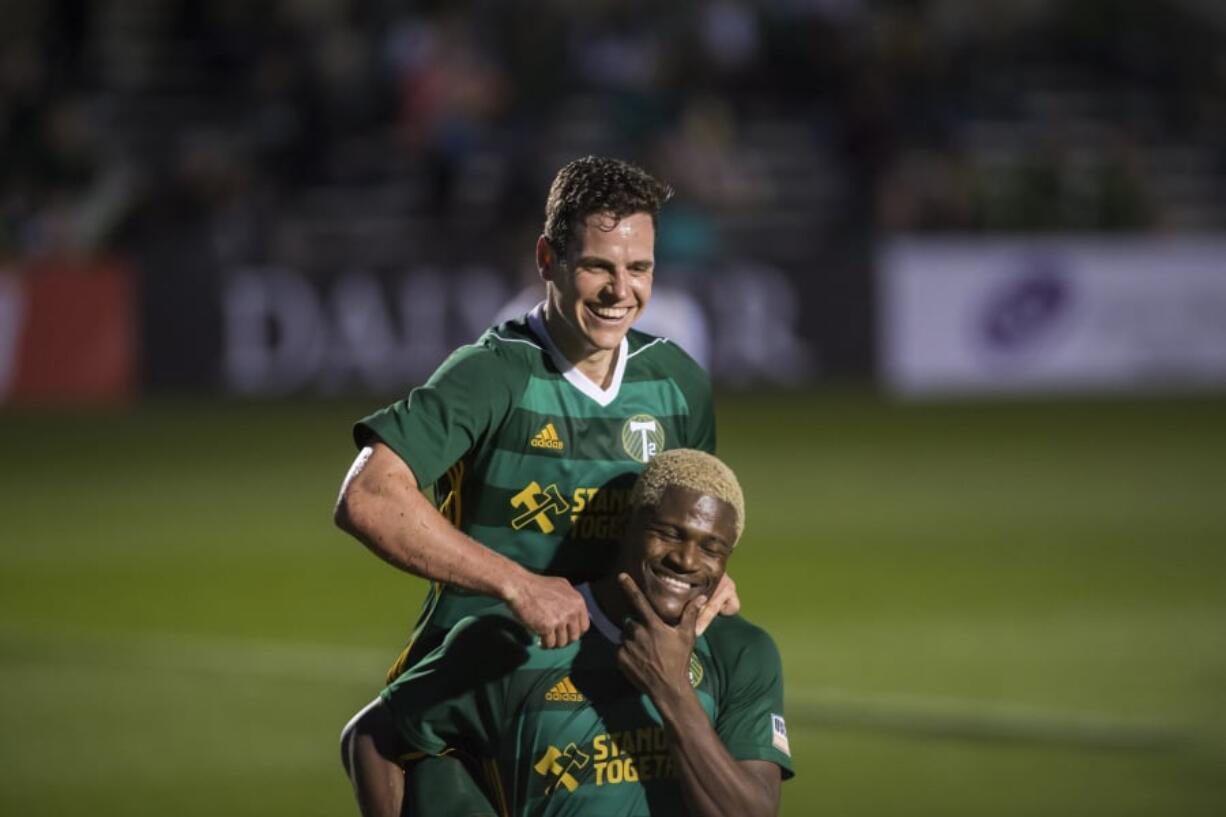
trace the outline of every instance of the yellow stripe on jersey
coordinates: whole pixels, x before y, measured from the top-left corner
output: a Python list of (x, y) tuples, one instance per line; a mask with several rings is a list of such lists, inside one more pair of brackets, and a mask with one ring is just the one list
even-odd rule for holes
[(398, 655), (387, 671), (385, 683), (390, 684), (408, 668), (408, 659), (419, 635), (424, 631), (437, 607), (442, 593), (443, 585), (439, 582), (432, 582), (430, 589), (430, 607), (421, 617), (418, 625), (406, 645)]
[(497, 796), (495, 805), (499, 812), (500, 817), (510, 817), (510, 811), (496, 760), (492, 758), (483, 758), (481, 759), (489, 789)]
[(461, 489), (465, 468), (462, 459), (446, 471), (445, 477), (447, 484), (447, 492), (443, 500), (439, 505), (439, 510), (452, 525), (459, 528), (462, 522), (462, 493)]

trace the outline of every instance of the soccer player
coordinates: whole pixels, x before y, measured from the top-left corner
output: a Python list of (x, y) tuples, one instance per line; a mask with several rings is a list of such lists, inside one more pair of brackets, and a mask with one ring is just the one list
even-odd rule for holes
[[(575, 641), (589, 626), (587, 605), (572, 585), (608, 573), (630, 484), (646, 462), (665, 449), (684, 447), (713, 451), (715, 435), (709, 379), (687, 354), (672, 343), (630, 329), (651, 298), (656, 215), (672, 190), (638, 168), (617, 160), (589, 156), (566, 165), (554, 178), (547, 201), (544, 230), (536, 245), (536, 262), (545, 286), (545, 300), (525, 317), (489, 329), (476, 343), (453, 352), (422, 388), (355, 425), (355, 440), (361, 450), (343, 484), (335, 513), (336, 523), (389, 563), (433, 582), (410, 641), (388, 674), (392, 679), (435, 646), (458, 620), (501, 603), (548, 647), (560, 647)], [(739, 607), (733, 583), (725, 578), (699, 616), (700, 631), (721, 610), (732, 613)]]
[(456, 750), (488, 757), (487, 776), (496, 815), (725, 815), (752, 817), (777, 813), (781, 780), (793, 775), (783, 715), (781, 664), (772, 639), (763, 631), (739, 617), (720, 618), (701, 636), (696, 636), (697, 613), (718, 584), (744, 525), (744, 501), (734, 473), (713, 456), (696, 450), (672, 450), (651, 460), (635, 485), (615, 571), (579, 589), (595, 627), (566, 649), (543, 649), (516, 621), (494, 614), (464, 619), (440, 646), (391, 685), (351, 723), (352, 780), (362, 813), (368, 817), (398, 817), (404, 792), (398, 758), (409, 749), (436, 754)]

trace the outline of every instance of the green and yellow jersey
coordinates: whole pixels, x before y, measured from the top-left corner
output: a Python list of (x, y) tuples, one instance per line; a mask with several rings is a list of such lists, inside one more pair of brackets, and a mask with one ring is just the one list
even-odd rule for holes
[[(576, 370), (557, 350), (545, 329), (540, 305), (529, 316), (489, 329), (475, 344), (456, 350), (426, 382), (404, 399), (358, 422), (354, 434), (359, 447), (381, 439), (409, 465), (421, 486), (433, 486), (439, 509), (461, 530), (488, 547), (537, 572), (583, 582), (604, 574), (612, 563), (629, 491), (642, 467), (660, 450), (693, 447), (713, 453), (715, 436), (710, 384), (706, 374), (685, 352), (667, 340), (632, 330), (623, 341), (609, 388), (601, 389)], [(417, 630), (434, 629), (431, 646), (460, 619), (491, 607), (493, 600), (435, 584), (428, 597)], [(405, 667), (406, 654), (393, 669), (395, 675)]]
[[(601, 614), (585, 584), (582, 589), (595, 625), (578, 642), (561, 649), (542, 649), (513, 619), (495, 614), (468, 618), (455, 627), (438, 647), (381, 693), (409, 746), (432, 755), (457, 749), (485, 760), (485, 773), (495, 807), (503, 817), (587, 815), (598, 817), (686, 813), (683, 797), (661, 719), (650, 699), (632, 686), (615, 665), (620, 632)], [(781, 661), (774, 643), (765, 632), (740, 617), (719, 617), (696, 643), (690, 666), (690, 681), (709, 720), (730, 754), (738, 760), (765, 760), (778, 765), (785, 780), (793, 775), (784, 719)]]

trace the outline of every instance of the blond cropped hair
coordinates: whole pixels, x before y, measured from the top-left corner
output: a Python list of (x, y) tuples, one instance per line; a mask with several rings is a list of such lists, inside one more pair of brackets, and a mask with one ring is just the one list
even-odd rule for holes
[(649, 462), (635, 484), (629, 500), (631, 509), (658, 506), (666, 489), (671, 486), (683, 487), (721, 500), (732, 506), (736, 513), (736, 543), (740, 538), (744, 528), (745, 515), (743, 492), (733, 471), (715, 456), (696, 449), (672, 449), (659, 454)]

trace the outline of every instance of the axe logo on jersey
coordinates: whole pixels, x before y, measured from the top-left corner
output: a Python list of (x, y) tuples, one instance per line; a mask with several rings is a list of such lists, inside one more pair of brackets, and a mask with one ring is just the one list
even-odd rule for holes
[(535, 524), (542, 533), (553, 533), (556, 528), (552, 517), (561, 517), (570, 509), (570, 505), (562, 495), (557, 485), (552, 483), (543, 488), (536, 481), (532, 481), (522, 490), (511, 498), (511, 505), (522, 511), (510, 521), (513, 529), (520, 530), (531, 524)]
[(591, 756), (581, 750), (572, 742), (566, 746), (565, 750), (560, 750), (551, 745), (532, 769), (547, 779), (544, 793), (549, 796), (560, 786), (565, 787), (569, 792), (574, 792), (580, 784), (578, 780), (572, 772), (579, 772), (589, 764)]
[(628, 418), (621, 429), (621, 437), (624, 450), (634, 460), (641, 463), (647, 463), (665, 448), (665, 434), (662, 424), (652, 416), (645, 414), (639, 414)]

